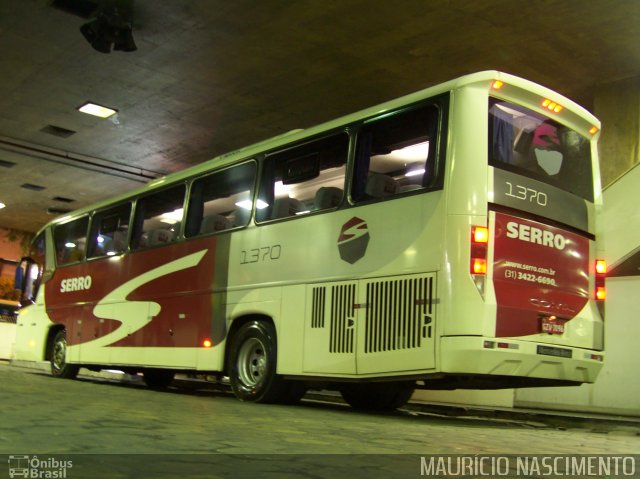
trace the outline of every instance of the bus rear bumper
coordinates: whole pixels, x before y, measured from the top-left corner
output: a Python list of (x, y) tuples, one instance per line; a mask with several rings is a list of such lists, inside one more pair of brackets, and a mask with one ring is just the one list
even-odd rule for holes
[(556, 381), (560, 384), (573, 383), (577, 384), (594, 382), (603, 365), (604, 352), (598, 351), (504, 338), (490, 338), (475, 336), (442, 337), (440, 356), (442, 358), (440, 370), (444, 374), (487, 375), (506, 378), (520, 378), (521, 386), (527, 386), (527, 379), (531, 379), (531, 387), (543, 380), (548, 380), (552, 383)]

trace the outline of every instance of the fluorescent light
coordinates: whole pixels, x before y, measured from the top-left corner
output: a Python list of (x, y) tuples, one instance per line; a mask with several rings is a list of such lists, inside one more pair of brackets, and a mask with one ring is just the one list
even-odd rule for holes
[(4, 208), (5, 207), (7, 206), (3, 203), (1, 201), (0, 204), (0, 209)]
[[(246, 210), (251, 210), (252, 208), (252, 201), (248, 199), (247, 199), (235, 203), (235, 205)], [(259, 198), (256, 202), (256, 208), (259, 209), (263, 209), (269, 206), (268, 203), (267, 203), (260, 199)]]
[(86, 103), (77, 109), (80, 110), (78, 111), (88, 114), (102, 118), (107, 118), (117, 113), (117, 111), (113, 109), (103, 106), (89, 102)]
[(399, 149), (391, 151), (389, 156), (406, 161), (424, 161), (428, 158), (429, 152), (429, 141), (419, 143), (415, 144)]
[(247, 210), (251, 210), (252, 206), (252, 201), (248, 199), (247, 199), (235, 203), (235, 205), (243, 209)]
[(163, 213), (160, 217), (160, 222), (171, 224), (175, 224), (182, 220), (183, 214), (184, 213), (183, 208), (179, 208), (169, 212)]
[(405, 173), (405, 177), (408, 177), (421, 175), (425, 173), (425, 169), (424, 168), (422, 169), (411, 170)]
[(67, 242), (66, 244), (65, 242), (65, 247), (70, 248), (75, 248), (76, 246), (76, 244), (72, 242)]
[(282, 197), (286, 197), (290, 195), (290, 191), (291, 187), (288, 185), (284, 185), (282, 181), (277, 181), (274, 185), (274, 196), (277, 198)]

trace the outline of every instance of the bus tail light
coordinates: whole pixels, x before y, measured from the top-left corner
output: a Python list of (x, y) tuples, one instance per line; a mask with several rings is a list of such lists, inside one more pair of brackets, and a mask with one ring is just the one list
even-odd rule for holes
[(212, 346), (212, 341), (209, 339), (207, 338), (202, 341), (202, 347), (207, 348), (211, 348)]
[(606, 267), (606, 261), (601, 259), (597, 259), (595, 263), (595, 299), (601, 301), (606, 300), (606, 294), (605, 281), (607, 268)]
[(484, 299), (485, 285), (485, 281), (487, 270), (487, 255), (489, 236), (489, 231), (487, 227), (483, 226), (472, 226), (471, 231), (470, 260), (470, 271), (475, 285), (482, 298)]
[(471, 233), (471, 247), (470, 270), (471, 274), (476, 275), (485, 275), (487, 271), (487, 250), (489, 235), (488, 228), (483, 226), (472, 226)]

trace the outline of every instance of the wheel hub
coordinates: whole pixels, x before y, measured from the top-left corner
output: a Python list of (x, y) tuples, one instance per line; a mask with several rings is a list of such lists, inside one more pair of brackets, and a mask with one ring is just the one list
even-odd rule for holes
[(249, 338), (241, 347), (238, 356), (238, 371), (240, 379), (246, 386), (253, 387), (257, 385), (262, 379), (266, 373), (268, 364), (264, 345), (258, 338)]

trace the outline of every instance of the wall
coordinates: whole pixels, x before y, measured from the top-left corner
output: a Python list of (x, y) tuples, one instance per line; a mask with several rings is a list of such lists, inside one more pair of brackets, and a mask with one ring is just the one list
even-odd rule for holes
[(596, 95), (594, 103), (594, 113), (602, 121), (602, 131), (600, 141), (600, 160), (602, 183), (605, 188), (640, 162), (640, 76), (599, 86), (596, 90)]
[[(29, 233), (21, 232), (0, 227), (0, 259), (8, 260), (11, 262), (18, 262), (24, 254), (26, 246), (33, 236)], [(5, 276), (13, 278), (15, 267), (7, 262), (0, 262), (0, 276)]]
[(607, 293), (605, 328), (605, 340), (606, 358), (604, 367), (594, 385), (585, 385), (574, 388), (547, 388), (532, 390), (515, 390), (514, 406), (578, 410), (616, 414), (640, 416), (640, 377), (636, 368), (640, 361), (640, 350), (637, 346), (637, 339), (640, 335), (640, 323), (637, 317), (640, 305), (640, 217), (640, 166), (636, 166), (604, 191), (604, 229), (606, 256), (610, 272), (606, 281)]

